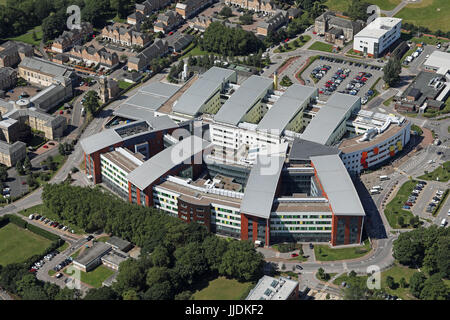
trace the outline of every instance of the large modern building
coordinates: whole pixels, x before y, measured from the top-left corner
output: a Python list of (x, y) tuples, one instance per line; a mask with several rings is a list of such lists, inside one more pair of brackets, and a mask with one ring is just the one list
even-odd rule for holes
[(390, 17), (378, 17), (354, 36), (353, 49), (356, 52), (360, 52), (371, 57), (377, 58), (391, 46), (396, 40), (400, 38), (402, 19)]
[(195, 221), (214, 233), (238, 239), (259, 241), (267, 245), (285, 241), (329, 242), (332, 246), (361, 243), (365, 213), (350, 176), (386, 161), (397, 154), (409, 141), (410, 124), (405, 118), (362, 110), (359, 97), (336, 93), (325, 103), (317, 100), (317, 89), (295, 84), (285, 91), (274, 90), (272, 79), (256, 76), (238, 80), (234, 71), (214, 67), (201, 76), (195, 76), (181, 87), (161, 83), (149, 85), (121, 105), (115, 114), (121, 121), (128, 119), (131, 123), (115, 126), (81, 141), (86, 161), (86, 171), (95, 183), (102, 183), (131, 203), (155, 207), (188, 223)]
[(299, 282), (284, 277), (276, 278), (265, 275), (260, 279), (255, 287), (250, 292), (246, 299), (247, 300), (272, 300), (276, 301), (285, 300), (294, 300), (298, 299), (299, 295)]

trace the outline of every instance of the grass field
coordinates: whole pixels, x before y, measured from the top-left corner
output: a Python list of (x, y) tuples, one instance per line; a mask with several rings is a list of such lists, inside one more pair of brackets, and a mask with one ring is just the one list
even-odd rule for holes
[(4, 266), (13, 263), (22, 262), (34, 255), (43, 253), (50, 245), (51, 241), (45, 238), (35, 234), (27, 230), (21, 228), (12, 223), (10, 223), (0, 229), (0, 265)]
[(332, 52), (332, 50), (333, 46), (329, 44), (324, 43), (316, 41), (307, 49), (311, 50), (315, 50), (327, 52)]
[(358, 258), (363, 256), (369, 253), (371, 249), (370, 243), (368, 239), (366, 239), (363, 246), (357, 247), (345, 248), (337, 249), (331, 248), (327, 245), (315, 245), (314, 249), (316, 260), (321, 261), (327, 261), (344, 260)]
[[(401, 288), (399, 284), (400, 280), (403, 276), (409, 285), (409, 280), (413, 273), (417, 271), (417, 270), (406, 267), (399, 265), (394, 265), (393, 267), (385, 271), (381, 272), (381, 289), (388, 294), (395, 295), (404, 300), (408, 300), (415, 299), (409, 292), (409, 288)], [(349, 283), (351, 278), (346, 274), (340, 276), (333, 281), (333, 284), (340, 286), (344, 282)], [(387, 276), (393, 277), (396, 284), (396, 288), (391, 289), (387, 286), (386, 281)], [(362, 281), (366, 282), (369, 276), (358, 276), (358, 281)]]
[(450, 1), (446, 0), (423, 0), (419, 3), (409, 4), (398, 13), (397, 13), (395, 17), (403, 19), (403, 23), (411, 23), (417, 26), (423, 26), (428, 28), (433, 31), (435, 31), (439, 29), (443, 31), (448, 31), (450, 28), (450, 21), (448, 13), (450, 12)]
[(57, 251), (62, 252), (66, 250), (69, 246), (69, 243), (67, 242), (63, 242), (65, 243), (56, 249)]
[[(9, 38), (6, 40), (11, 40), (18, 41), (26, 43), (33, 45), (39, 46), (43, 34), (41, 26), (38, 26), (34, 28), (21, 35), (16, 37)], [(35, 31), (37, 39), (33, 41), (33, 30)]]
[(132, 85), (133, 84), (122, 80), (119, 80), (119, 88), (122, 90), (126, 89)]
[(443, 182), (447, 182), (449, 180), (450, 172), (450, 161), (448, 161), (444, 163), (444, 164), (433, 171), (418, 177), (418, 179), (420, 179), (432, 181), (436, 181), (436, 178), (439, 178), (439, 181)]
[[(328, 0), (324, 3), (330, 10), (335, 11), (342, 12), (347, 11), (349, 6), (352, 2), (348, 0)], [(383, 10), (387, 10), (389, 11), (394, 9), (401, 1), (402, 0), (369, 0), (368, 3), (377, 5)]]
[(408, 181), (403, 184), (400, 188), (395, 198), (390, 201), (386, 206), (384, 212), (387, 219), (389, 223), (392, 228), (401, 228), (398, 223), (398, 219), (401, 215), (404, 218), (405, 227), (409, 227), (409, 219), (414, 215), (409, 211), (402, 208), (415, 186), (418, 181), (414, 180), (412, 181)]
[(101, 237), (96, 240), (100, 242), (105, 242), (109, 240), (111, 238), (108, 236), (103, 236), (105, 237)]
[[(99, 288), (101, 287), (103, 282), (115, 273), (116, 272), (102, 265), (101, 265), (96, 268), (95, 269), (88, 272), (86, 272), (80, 271), (81, 278), (80, 280), (84, 283), (92, 286), (95, 288)], [(72, 275), (73, 274), (68, 272), (70, 271), (65, 271), (68, 275)]]
[(218, 278), (208, 282), (208, 286), (199, 291), (195, 292), (193, 295), (194, 300), (238, 300), (243, 298), (245, 299), (244, 295), (249, 292), (253, 285), (253, 284), (249, 282), (241, 283), (234, 279), (227, 279), (223, 277)]

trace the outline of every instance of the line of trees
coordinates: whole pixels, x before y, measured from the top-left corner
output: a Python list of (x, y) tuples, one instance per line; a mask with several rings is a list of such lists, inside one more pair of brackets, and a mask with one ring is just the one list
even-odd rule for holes
[(262, 255), (256, 251), (252, 243), (248, 241), (227, 241), (209, 233), (205, 227), (195, 223), (188, 224), (155, 209), (127, 203), (109, 194), (105, 193), (99, 188), (85, 188), (61, 184), (44, 185), (42, 197), (45, 206), (58, 217), (90, 232), (101, 230), (129, 240), (142, 248), (140, 258), (136, 260), (130, 259), (120, 265), (117, 281), (111, 289), (94, 289), (85, 298), (92, 299), (102, 299), (106, 296), (111, 299), (187, 299), (192, 293), (188, 289), (203, 278), (222, 275), (242, 281), (256, 281), (261, 274), (263, 259)]

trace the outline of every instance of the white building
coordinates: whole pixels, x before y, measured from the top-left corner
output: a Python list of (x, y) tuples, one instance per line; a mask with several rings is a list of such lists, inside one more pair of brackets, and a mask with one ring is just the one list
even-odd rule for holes
[(379, 17), (354, 36), (353, 50), (357, 52), (361, 52), (369, 56), (372, 56), (376, 58), (398, 39), (400, 38), (402, 19), (389, 17)]

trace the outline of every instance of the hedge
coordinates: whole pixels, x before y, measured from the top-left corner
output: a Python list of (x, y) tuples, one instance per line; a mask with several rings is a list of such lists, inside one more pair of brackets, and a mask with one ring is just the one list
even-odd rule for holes
[(9, 222), (13, 223), (21, 228), (25, 229), (27, 226), (27, 222), (25, 221), (21, 218), (14, 215), (4, 215), (9, 217)]
[(60, 239), (60, 237), (50, 232), (40, 228), (36, 226), (31, 224), (27, 224), (26, 227), (28, 230), (43, 237), (52, 241), (56, 241)]
[(0, 220), (0, 228), (1, 228), (8, 224), (9, 222), (9, 217), (5, 215), (6, 216), (1, 217)]

